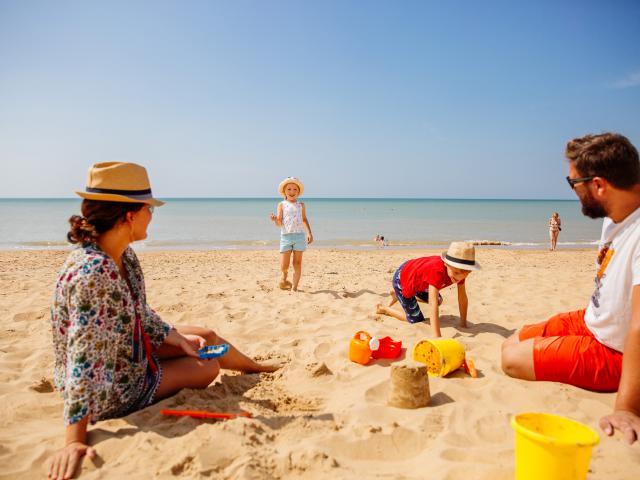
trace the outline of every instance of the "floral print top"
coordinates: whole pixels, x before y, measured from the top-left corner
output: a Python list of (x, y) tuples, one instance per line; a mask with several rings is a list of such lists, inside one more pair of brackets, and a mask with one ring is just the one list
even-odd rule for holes
[(87, 244), (73, 250), (63, 265), (57, 280), (51, 312), (53, 341), (55, 353), (54, 380), (64, 399), (64, 417), (66, 425), (78, 422), (89, 414), (91, 422), (121, 416), (133, 405), (144, 390), (145, 376), (150, 368), (156, 376), (160, 374), (152, 352), (162, 344), (172, 327), (161, 319), (147, 304), (143, 274), (137, 257), (130, 247), (122, 256), (129, 282), (121, 275), (115, 262), (95, 244)]

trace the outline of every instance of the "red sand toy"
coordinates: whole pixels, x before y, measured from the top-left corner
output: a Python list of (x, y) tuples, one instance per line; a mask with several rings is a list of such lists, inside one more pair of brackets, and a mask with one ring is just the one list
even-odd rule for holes
[(402, 341), (394, 341), (389, 336), (379, 339), (372, 337), (365, 331), (358, 331), (350, 341), (349, 354), (349, 359), (354, 362), (359, 363), (363, 365), (367, 365), (371, 359), (383, 359), (381, 358), (391, 359), (399, 357), (402, 349)]
[(463, 367), (466, 373), (468, 374), (473, 378), (478, 378), (477, 369), (476, 371), (475, 365), (472, 359), (468, 358), (466, 358), (463, 364)]
[(391, 337), (387, 336), (379, 339), (379, 346), (377, 350), (372, 350), (372, 359), (378, 359), (382, 358), (391, 359), (399, 357), (401, 353), (402, 343), (401, 341), (394, 341)]
[(198, 411), (192, 410), (173, 410), (163, 409), (160, 413), (166, 416), (188, 416), (196, 418), (230, 419), (233, 419), (239, 417), (243, 417), (252, 418), (252, 414), (248, 412), (231, 413), (219, 412)]

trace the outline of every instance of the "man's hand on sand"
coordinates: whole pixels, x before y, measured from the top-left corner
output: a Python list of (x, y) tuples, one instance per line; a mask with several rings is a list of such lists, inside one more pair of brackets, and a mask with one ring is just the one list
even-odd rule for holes
[(608, 436), (612, 436), (616, 430), (621, 432), (625, 441), (630, 445), (640, 439), (640, 417), (632, 412), (622, 410), (618, 410), (613, 413), (602, 418), (599, 423), (600, 427)]

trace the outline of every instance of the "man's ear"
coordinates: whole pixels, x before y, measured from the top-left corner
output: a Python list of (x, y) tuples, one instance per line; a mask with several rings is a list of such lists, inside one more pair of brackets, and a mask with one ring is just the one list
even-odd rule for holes
[(595, 188), (595, 190), (596, 194), (600, 196), (605, 195), (610, 187), (610, 186), (607, 180), (601, 177), (594, 177), (592, 180), (592, 184)]

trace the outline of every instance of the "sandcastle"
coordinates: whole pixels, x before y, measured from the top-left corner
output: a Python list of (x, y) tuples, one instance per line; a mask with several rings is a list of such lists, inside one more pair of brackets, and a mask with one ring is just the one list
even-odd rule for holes
[(423, 407), (428, 405), (431, 397), (430, 394), (429, 383), (426, 366), (416, 362), (408, 361), (403, 363), (391, 366), (391, 380), (387, 403), (391, 406), (408, 409), (413, 409)]

